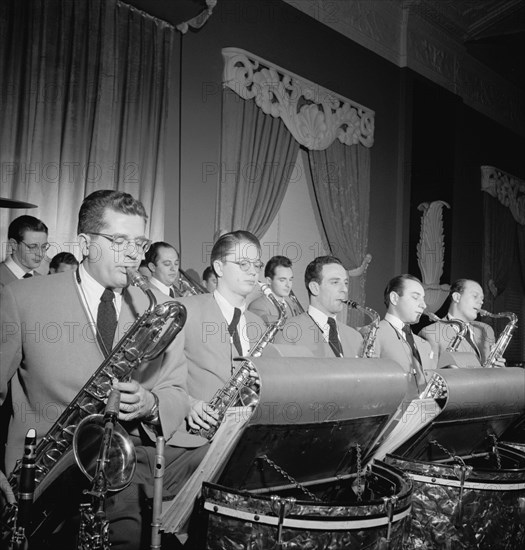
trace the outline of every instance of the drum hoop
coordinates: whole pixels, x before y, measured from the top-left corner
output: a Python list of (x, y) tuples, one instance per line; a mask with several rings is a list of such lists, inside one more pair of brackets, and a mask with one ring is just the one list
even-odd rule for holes
[(436, 485), (454, 487), (462, 487), (466, 489), (472, 489), (494, 491), (516, 491), (525, 489), (525, 483), (517, 483), (513, 482), (503, 483), (491, 483), (489, 480), (477, 482), (471, 481), (466, 481), (462, 483), (458, 480), (444, 478), (440, 478), (433, 476), (428, 476), (407, 472), (411, 479), (415, 481)]
[[(284, 518), (282, 522), (283, 527), (300, 529), (319, 530), (333, 530), (335, 531), (342, 530), (372, 528), (385, 526), (389, 524), (389, 517), (386, 515), (381, 517), (362, 519), (341, 520), (333, 519), (327, 517), (320, 520), (289, 518)], [(256, 514), (226, 507), (206, 501), (204, 504), (204, 509), (216, 514), (245, 520), (248, 522), (278, 526), (280, 522), (278, 517)], [(394, 514), (392, 522), (395, 523), (403, 519), (409, 515), (412, 507), (409, 505), (404, 509)]]

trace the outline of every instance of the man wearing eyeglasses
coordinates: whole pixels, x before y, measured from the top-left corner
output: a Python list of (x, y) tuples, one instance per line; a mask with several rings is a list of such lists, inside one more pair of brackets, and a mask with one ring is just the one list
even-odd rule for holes
[(32, 216), (25, 215), (17, 218), (10, 223), (8, 230), (9, 245), (11, 249), (11, 255), (7, 258), (5, 262), (0, 263), (0, 289), (10, 282), (22, 279), (26, 279), (35, 275), (41, 275), (36, 270), (40, 265), (49, 247), (48, 238), (48, 228), (42, 221)]
[[(151, 243), (145, 233), (147, 216), (142, 204), (127, 193), (104, 190), (94, 192), (85, 199), (79, 212), (78, 237), (83, 260), (76, 272), (71, 271), (10, 284), (4, 288), (2, 295), (1, 324), (2, 333), (1, 350), (0, 402), (5, 398), (7, 383), (11, 382), (14, 411), (10, 422), (5, 460), (7, 473), (24, 452), (24, 438), (29, 428), (36, 428), (39, 441), (54, 424), (59, 415), (84, 386), (90, 377), (111, 353), (112, 349), (133, 323), (150, 306), (148, 296), (139, 288), (128, 286), (127, 269), (136, 270)], [(130, 486), (119, 492), (109, 494), (104, 503), (110, 526), (111, 549), (142, 549), (150, 534), (147, 499), (152, 497), (155, 459), (155, 431), (161, 432), (166, 439), (164, 487), (165, 496), (174, 496), (181, 484), (203, 456), (170, 445), (170, 439), (189, 411), (189, 403), (186, 391), (186, 370), (182, 339), (177, 337), (159, 357), (142, 363), (133, 370), (129, 381), (115, 380), (113, 387), (120, 391), (119, 419), (134, 443), (137, 456), (136, 471)], [(57, 513), (64, 518), (78, 510), (78, 503), (68, 499), (77, 494), (74, 487), (64, 487), (57, 505)], [(63, 533), (47, 541), (50, 548), (73, 547)], [(153, 288), (158, 304), (171, 299)], [(46, 548), (39, 536), (38, 548)]]
[(216, 413), (207, 405), (217, 391), (224, 386), (239, 367), (239, 362), (232, 361), (237, 357), (246, 356), (265, 331), (264, 322), (256, 315), (246, 309), (246, 298), (258, 284), (259, 274), (264, 264), (260, 261), (261, 249), (259, 241), (254, 235), (246, 231), (235, 231), (221, 236), (214, 245), (211, 254), (210, 262), (217, 276), (217, 289), (213, 292), (180, 299), (187, 309), (187, 319), (184, 329), (184, 351), (187, 359), (188, 371), (188, 391), (191, 409), (177, 440), (180, 445), (193, 446), (203, 444), (205, 440), (185, 433), (185, 427), (197, 430), (201, 428), (209, 429), (211, 425), (216, 425)]

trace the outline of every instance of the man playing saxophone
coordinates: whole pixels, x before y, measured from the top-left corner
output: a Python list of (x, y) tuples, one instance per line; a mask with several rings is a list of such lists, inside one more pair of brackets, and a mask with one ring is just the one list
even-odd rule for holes
[[(12, 283), (4, 288), (1, 297), (1, 358), (0, 401), (4, 400), (10, 383), (13, 402), (13, 413), (10, 421), (5, 459), (7, 473), (12, 470), (16, 460), (22, 456), (27, 428), (35, 428), (39, 439), (45, 436), (61, 413), (76, 396), (133, 322), (148, 306), (148, 299), (141, 289), (128, 286), (127, 270), (136, 269), (151, 243), (145, 234), (147, 215), (142, 204), (127, 193), (102, 189), (93, 193), (84, 200), (79, 213), (78, 240), (83, 259), (78, 270)], [(130, 486), (106, 499), (106, 510), (110, 525), (110, 540), (113, 549), (137, 549), (144, 546), (144, 536), (149, 534), (147, 498), (152, 497), (155, 431), (161, 431), (168, 441), (189, 410), (189, 403), (186, 391), (186, 369), (181, 340), (176, 338), (160, 356), (136, 367), (130, 381), (116, 380), (113, 386), (121, 393), (119, 418), (135, 445), (137, 456), (137, 467)], [(171, 446), (166, 452), (165, 490), (172, 495), (176, 494), (178, 486), (202, 457)], [(56, 507), (63, 505), (60, 519), (64, 520), (64, 529), (49, 536), (49, 548), (71, 548), (77, 531), (70, 520), (78, 510), (78, 505), (64, 504), (76, 489), (68, 486), (56, 501)], [(158, 304), (170, 299), (155, 291)], [(37, 548), (47, 548), (40, 535)]]
[(354, 329), (336, 321), (336, 315), (347, 307), (348, 289), (348, 274), (341, 262), (338, 258), (331, 256), (321, 256), (314, 259), (307, 267), (305, 273), (305, 284), (308, 291), (310, 303), (308, 311), (288, 320), (275, 340), (275, 344), (288, 344), (302, 346), (310, 350), (315, 357), (357, 357), (362, 352), (363, 342), (362, 336)]
[(437, 358), (429, 343), (418, 336), (413, 335), (410, 325), (417, 323), (426, 306), (425, 301), (425, 292), (420, 280), (409, 274), (402, 274), (391, 279), (386, 286), (384, 293), (384, 300), (387, 311), (380, 323), (376, 334), (375, 351), (378, 357), (394, 360), (406, 371), (408, 387), (407, 398), (412, 399), (418, 396), (425, 387), (427, 382), (425, 371), (435, 369), (437, 365)]
[[(272, 292), (276, 299), (282, 303), (285, 309), (287, 318), (292, 317), (300, 313), (299, 309), (290, 296), (293, 284), (293, 276), (292, 263), (290, 259), (284, 256), (273, 256), (266, 264), (264, 273), (266, 281), (270, 286)], [(264, 295), (249, 303), (248, 309), (263, 319), (268, 325), (276, 322), (279, 316), (279, 312), (273, 302)]]
[[(248, 354), (250, 349), (259, 339), (265, 331), (264, 322), (256, 315), (246, 310), (246, 297), (255, 289), (262, 266), (260, 243), (254, 235), (246, 231), (235, 231), (221, 235), (212, 248), (210, 262), (217, 276), (217, 289), (212, 293), (201, 294), (179, 299), (187, 310), (187, 321), (182, 332), (188, 368), (188, 390), (191, 408), (186, 420), (189, 428), (193, 430), (206, 429), (216, 425), (216, 413), (207, 404), (218, 390), (222, 388), (239, 366), (232, 359)], [(189, 446), (203, 444), (206, 440), (190, 435), (186, 439), (185, 434), (180, 432), (180, 439), (176, 439), (179, 444)]]
[[(448, 298), (448, 311), (443, 321), (458, 320), (468, 324), (468, 329), (455, 351), (473, 353), (476, 357), (474, 366), (481, 367), (486, 360), (495, 341), (494, 331), (490, 325), (476, 320), (484, 301), (483, 289), (476, 281), (468, 279), (458, 279), (451, 286)], [(436, 354), (440, 354), (448, 348), (457, 335), (456, 325), (449, 323), (441, 323), (437, 322), (425, 327), (420, 331), (419, 335), (428, 341)], [(499, 359), (494, 366), (501, 367), (505, 366), (505, 359)]]

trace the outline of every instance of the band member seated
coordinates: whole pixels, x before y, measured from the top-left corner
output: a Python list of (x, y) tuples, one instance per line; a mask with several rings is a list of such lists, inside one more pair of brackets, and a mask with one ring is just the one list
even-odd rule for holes
[(53, 257), (49, 265), (49, 274), (59, 273), (70, 270), (74, 271), (78, 268), (79, 263), (73, 254), (66, 252), (60, 252)]
[(0, 290), (9, 283), (21, 279), (26, 279), (35, 275), (40, 275), (36, 270), (40, 265), (44, 258), (49, 247), (48, 238), (48, 228), (42, 221), (32, 216), (27, 215), (23, 215), (12, 221), (8, 229), (8, 237), (11, 254), (4, 262), (0, 263)]
[(413, 335), (410, 325), (417, 323), (426, 306), (424, 298), (425, 292), (420, 280), (410, 274), (404, 274), (395, 277), (389, 281), (384, 292), (384, 301), (387, 311), (384, 317), (379, 323), (374, 347), (376, 357), (390, 359), (398, 363), (408, 373), (408, 397), (413, 398), (418, 396), (425, 387), (427, 382), (425, 371), (436, 368), (437, 359), (429, 343), (417, 335)]
[[(273, 294), (285, 307), (285, 312), (288, 318), (292, 317), (300, 313), (294, 302), (289, 298), (293, 283), (293, 276), (292, 263), (290, 259), (284, 256), (274, 256), (266, 264), (264, 274), (267, 282), (270, 286)], [(277, 309), (273, 302), (263, 295), (253, 301), (249, 304), (248, 309), (259, 316), (268, 324), (276, 322), (279, 316)]]
[(213, 270), (212, 266), (208, 266), (204, 271), (202, 277), (202, 283), (203, 285), (209, 293), (213, 293), (217, 287), (217, 277)]
[[(29, 428), (35, 428), (39, 439), (45, 436), (60, 414), (82, 389), (132, 323), (149, 305), (149, 299), (141, 289), (128, 286), (126, 268), (137, 268), (143, 254), (151, 244), (145, 233), (147, 216), (143, 205), (129, 194), (116, 191), (103, 190), (92, 193), (84, 201), (79, 212), (78, 237), (83, 260), (78, 270), (14, 282), (3, 289), (0, 315), (3, 338), (1, 344), (0, 402), (4, 400), (10, 381), (13, 401), (6, 451), (6, 471), (10, 472), (24, 451), (24, 438)], [(137, 455), (137, 467), (130, 486), (118, 493), (110, 493), (104, 505), (110, 523), (111, 549), (138, 549), (148, 546), (151, 516), (147, 499), (153, 495), (156, 429), (166, 437), (164, 488), (165, 496), (174, 496), (182, 483), (202, 458), (198, 453), (170, 446), (170, 438), (188, 413), (189, 402), (186, 390), (186, 371), (182, 340), (177, 337), (158, 358), (140, 365), (132, 372), (131, 381), (114, 380), (114, 388), (120, 391), (120, 420), (134, 443)], [(63, 532), (52, 535), (48, 548), (72, 548), (76, 546)], [(76, 490), (68, 486), (56, 501), (57, 508)], [(78, 514), (78, 506), (70, 505), (63, 513)], [(170, 299), (154, 289), (159, 304)], [(38, 548), (47, 548), (39, 537)]]
[[(476, 364), (471, 366), (482, 366), (489, 354), (492, 346), (495, 342), (494, 332), (491, 326), (476, 319), (483, 304), (484, 296), (483, 289), (476, 281), (467, 279), (459, 279), (453, 283), (450, 289), (448, 300), (448, 311), (443, 320), (452, 320), (457, 319), (468, 324), (468, 330), (455, 351), (473, 353), (477, 359)], [(456, 338), (458, 329), (456, 325), (438, 322), (427, 326), (418, 333), (429, 342), (437, 355), (447, 349)], [(501, 367), (505, 366), (505, 361), (502, 357), (495, 365)]]
[(281, 333), (276, 336), (275, 343), (300, 345), (309, 349), (315, 357), (356, 357), (361, 353), (363, 342), (362, 336), (354, 329), (336, 321), (336, 315), (346, 307), (348, 288), (348, 277), (347, 272), (338, 258), (331, 256), (322, 256), (314, 259), (307, 267), (305, 273), (305, 283), (309, 297), (309, 306), (307, 312), (287, 320)]
[(217, 289), (212, 293), (202, 294), (179, 299), (187, 308), (187, 319), (184, 329), (184, 351), (187, 359), (188, 371), (188, 391), (190, 398), (191, 409), (186, 421), (191, 429), (208, 428), (216, 423), (214, 411), (206, 405), (218, 390), (223, 387), (239, 367), (238, 362), (233, 362), (234, 358), (247, 355), (250, 349), (259, 339), (265, 331), (264, 323), (260, 318), (246, 309), (246, 297), (253, 291), (262, 268), (260, 243), (254, 235), (246, 231), (235, 231), (222, 235), (214, 245), (211, 254), (211, 264), (217, 276)]
[(152, 245), (146, 254), (145, 259), (147, 266), (151, 273), (150, 284), (158, 289), (165, 294), (173, 298), (180, 295), (174, 288), (178, 281), (179, 277), (179, 267), (180, 263), (178, 253), (173, 246), (166, 242), (159, 241), (152, 244)]

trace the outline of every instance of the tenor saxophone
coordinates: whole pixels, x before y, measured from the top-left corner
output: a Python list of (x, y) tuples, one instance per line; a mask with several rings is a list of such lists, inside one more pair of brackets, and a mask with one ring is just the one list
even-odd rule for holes
[(500, 335), (497, 341), (483, 365), (484, 368), (493, 368), (498, 360), (502, 357), (512, 337), (514, 331), (517, 327), (518, 318), (516, 314), (512, 312), (505, 312), (494, 314), (482, 309), (478, 311), (480, 316), (488, 316), (494, 318), (502, 318), (504, 317), (509, 319), (509, 321)]
[[(207, 429), (203, 428), (190, 430), (190, 433), (197, 434), (209, 440), (214, 436), (225, 416), (227, 409), (238, 404), (248, 407), (258, 403), (258, 392), (251, 387), (252, 378), (251, 373), (254, 369), (253, 363), (249, 359), (244, 358), (239, 368), (222, 388), (218, 390), (208, 404), (217, 412), (217, 424)], [(275, 298), (269, 285), (259, 283), (264, 294), (278, 308), (278, 319), (268, 327), (261, 337), (250, 350), (246, 357), (260, 357), (267, 344), (271, 343), (278, 331), (281, 330), (286, 320), (286, 314), (285, 305)]]
[(208, 291), (205, 287), (200, 284), (193, 279), (185, 272), (179, 267), (179, 277), (178, 281), (179, 285), (173, 287), (175, 292), (178, 297), (182, 297), (192, 295), (206, 294)]
[[(134, 371), (142, 362), (154, 359), (161, 354), (181, 330), (186, 320), (186, 308), (175, 300), (158, 304), (154, 294), (149, 288), (146, 279), (136, 272), (128, 270), (128, 279), (132, 285), (137, 286), (146, 293), (149, 299), (149, 307), (134, 323), (64, 411), (37, 446), (35, 453), (35, 489), (30, 530), (27, 535), (32, 538), (46, 525), (60, 497), (53, 489), (53, 482), (66, 471), (74, 460), (73, 441), (77, 428), (83, 419), (103, 411), (107, 397), (114, 381), (127, 381)], [(22, 462), (19, 460), (9, 477), (9, 483), (16, 495), (18, 491)], [(17, 506), (10, 506), (7, 518), (2, 518), (3, 529), (7, 529), (16, 524)]]
[(380, 320), (380, 316), (376, 311), (369, 307), (361, 305), (354, 301), (349, 300), (344, 302), (350, 307), (358, 310), (366, 314), (371, 318), (371, 322), (367, 328), (362, 351), (359, 357), (366, 358), (375, 357), (375, 342)]
[(446, 349), (447, 352), (457, 352), (460, 344), (465, 337), (466, 334), (469, 329), (467, 323), (461, 320), (457, 319), (451, 319), (449, 320), (440, 318), (433, 313), (427, 310), (422, 313), (434, 322), (454, 326), (456, 329), (456, 334), (454, 338)]

